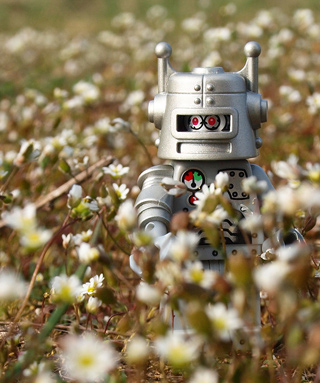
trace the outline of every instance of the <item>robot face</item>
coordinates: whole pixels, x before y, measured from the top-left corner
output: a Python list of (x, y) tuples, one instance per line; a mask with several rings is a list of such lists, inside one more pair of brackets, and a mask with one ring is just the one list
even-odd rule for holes
[(178, 130), (193, 131), (197, 131), (201, 130), (203, 132), (207, 131), (228, 132), (230, 131), (230, 115), (220, 115), (200, 115), (184, 116), (184, 129), (182, 129), (182, 126), (178, 127)]

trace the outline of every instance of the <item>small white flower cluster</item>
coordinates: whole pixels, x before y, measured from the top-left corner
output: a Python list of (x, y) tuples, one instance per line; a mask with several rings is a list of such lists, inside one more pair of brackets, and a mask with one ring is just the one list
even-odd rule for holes
[(98, 87), (94, 84), (85, 81), (81, 81), (76, 83), (73, 88), (74, 95), (75, 96), (63, 102), (63, 108), (67, 110), (79, 108), (87, 104), (91, 104), (98, 100), (100, 96), (100, 91)]
[(36, 216), (36, 209), (35, 205), (30, 203), (23, 208), (18, 207), (14, 207), (10, 212), (5, 212), (1, 215), (6, 225), (12, 228), (18, 232), (20, 236), (20, 242), (23, 247), (28, 250), (35, 250), (39, 248), (45, 244), (51, 238), (52, 234), (51, 230), (43, 229), (38, 227)]
[(84, 301), (85, 297), (88, 297), (87, 308), (88, 313), (95, 313), (102, 303), (99, 299), (94, 296), (99, 288), (103, 287), (104, 276), (101, 274), (90, 278), (89, 282), (82, 284), (77, 276), (73, 275), (70, 276), (64, 275), (54, 277), (51, 282), (51, 299), (56, 302), (63, 302), (71, 304), (74, 303), (80, 303)]
[(89, 196), (82, 198), (83, 192), (82, 187), (78, 184), (73, 185), (68, 194), (68, 198), (67, 203), (68, 208), (72, 210), (72, 214), (76, 216), (80, 216), (81, 218), (85, 218), (91, 215), (95, 212), (99, 211), (99, 206), (97, 201)]
[(289, 103), (295, 104), (299, 103), (302, 99), (301, 93), (297, 90), (290, 86), (286, 85), (282, 85), (281, 87), (280, 85), (279, 91), (281, 98), (281, 100), (285, 100)]
[(209, 186), (205, 185), (202, 187), (201, 191), (195, 193), (196, 201), (195, 200), (196, 209), (191, 212), (190, 215), (191, 219), (199, 226), (202, 224), (208, 224), (217, 227), (229, 216), (228, 212), (220, 204), (220, 199), (223, 193), (228, 186), (229, 182), (229, 178), (227, 173), (221, 172), (216, 175), (215, 182)]
[(121, 177), (129, 172), (129, 167), (122, 167), (124, 166), (120, 164), (114, 165), (115, 164), (111, 164), (107, 167), (103, 167), (102, 170), (104, 174), (108, 174), (114, 179), (116, 179), (121, 178)]
[(320, 93), (318, 92), (314, 92), (313, 94), (307, 97), (306, 101), (307, 107), (308, 105), (308, 110), (311, 115), (316, 115), (320, 110)]
[(258, 267), (254, 270), (254, 279), (256, 284), (258, 288), (272, 295), (277, 293), (283, 286), (287, 278), (294, 269), (292, 267), (292, 262), (300, 258), (303, 259), (308, 253), (309, 250), (307, 245), (298, 243), (293, 245), (280, 247), (276, 250), (270, 248), (268, 251), (276, 256), (276, 260), (265, 264)]

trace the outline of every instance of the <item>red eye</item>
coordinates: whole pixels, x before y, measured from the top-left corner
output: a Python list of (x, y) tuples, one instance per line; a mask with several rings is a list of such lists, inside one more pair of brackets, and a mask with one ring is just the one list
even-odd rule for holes
[(207, 116), (205, 119), (205, 125), (207, 129), (212, 130), (213, 130), (217, 129), (220, 125), (220, 117), (217, 115), (213, 115), (211, 116)]
[(208, 121), (209, 125), (214, 125), (216, 121), (214, 117), (209, 117)]
[(203, 126), (203, 118), (200, 116), (190, 116), (188, 122), (188, 127), (194, 130), (198, 130), (199, 129)]

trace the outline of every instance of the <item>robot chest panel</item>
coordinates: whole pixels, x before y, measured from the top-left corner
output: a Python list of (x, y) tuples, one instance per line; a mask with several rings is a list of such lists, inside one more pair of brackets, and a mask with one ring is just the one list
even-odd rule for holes
[(204, 185), (209, 185), (214, 182), (216, 175), (221, 172), (227, 173), (229, 177), (229, 188), (225, 194), (230, 200), (235, 209), (241, 204), (248, 205), (251, 201), (251, 197), (242, 190), (242, 181), (246, 178), (252, 175), (250, 164), (246, 161), (240, 161), (240, 163), (232, 163), (224, 162), (220, 163), (210, 162), (211, 163), (203, 162), (185, 162), (174, 165), (174, 178), (184, 183), (189, 191), (186, 194), (180, 197), (175, 199), (173, 212), (182, 211), (189, 211), (196, 207), (195, 201), (197, 200), (196, 193), (202, 189)]

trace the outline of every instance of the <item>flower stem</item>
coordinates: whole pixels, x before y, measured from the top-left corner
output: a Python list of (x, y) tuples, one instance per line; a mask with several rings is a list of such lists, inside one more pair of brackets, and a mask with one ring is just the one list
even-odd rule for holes
[[(59, 322), (70, 306), (69, 303), (64, 303), (56, 307), (56, 308), (48, 320), (42, 328), (36, 340), (37, 347), (33, 347), (28, 349), (21, 359), (16, 362), (12, 368), (7, 371), (2, 382), (3, 383), (10, 383), (19, 377), (25, 368), (33, 362), (39, 352), (43, 347), (48, 337), (52, 331)], [(75, 274), (81, 281), (85, 274), (87, 266), (82, 264), (78, 268)]]

